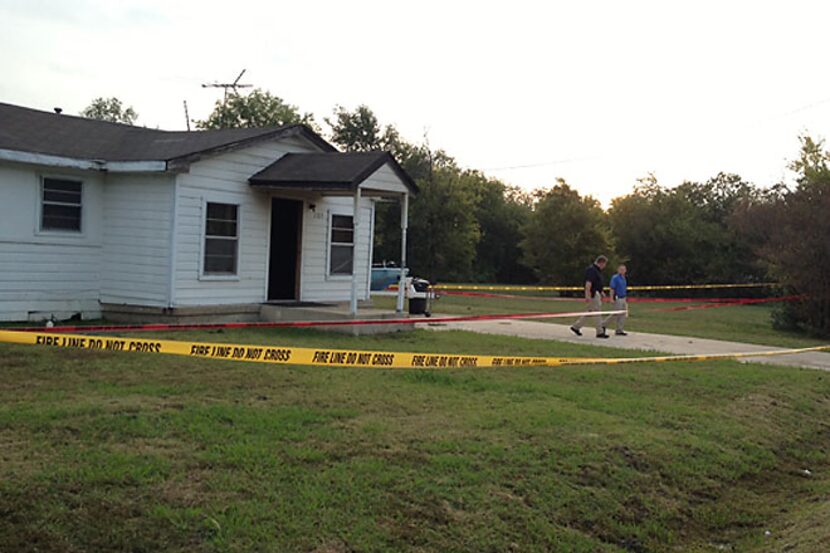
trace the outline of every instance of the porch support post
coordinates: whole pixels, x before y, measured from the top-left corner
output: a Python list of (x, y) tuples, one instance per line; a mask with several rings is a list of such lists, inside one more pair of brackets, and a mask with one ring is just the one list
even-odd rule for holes
[(406, 261), (407, 241), (408, 219), (408, 212), (409, 196), (408, 192), (403, 194), (401, 202), (401, 254), (400, 271), (396, 309), (397, 313), (402, 314), (404, 310), (405, 284), (406, 278)]
[(360, 227), (360, 212), (361, 190), (359, 186), (355, 189), (354, 198), (353, 227), (353, 244), (352, 277), (350, 308), (350, 312), (352, 316), (356, 316), (358, 309), (358, 289), (359, 285), (357, 259), (358, 259), (358, 246), (360, 239), (359, 229)]

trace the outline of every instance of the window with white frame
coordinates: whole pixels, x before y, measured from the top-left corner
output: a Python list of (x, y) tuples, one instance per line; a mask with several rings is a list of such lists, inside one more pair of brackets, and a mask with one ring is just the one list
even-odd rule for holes
[(203, 275), (221, 275), (232, 276), (237, 274), (239, 233), (239, 205), (209, 202), (206, 205)]
[(41, 194), (41, 213), (40, 230), (45, 231), (58, 231), (81, 232), (82, 214), (82, 182), (68, 179), (46, 177), (42, 178)]
[(329, 275), (351, 275), (353, 271), (354, 247), (354, 228), (352, 216), (338, 215), (332, 214), (330, 222), (330, 237), (329, 270)]

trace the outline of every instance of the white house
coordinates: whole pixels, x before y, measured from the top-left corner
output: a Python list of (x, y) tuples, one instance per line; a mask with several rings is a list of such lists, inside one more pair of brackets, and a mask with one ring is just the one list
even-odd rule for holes
[(388, 152), (341, 153), (303, 124), (274, 128), (173, 132), (103, 122), (0, 103), (0, 320), (11, 321), (79, 316), (89, 318), (127, 313), (167, 314), (209, 312), (231, 313), (270, 301), (319, 302), (351, 302), (352, 308), (369, 295), (375, 201), (385, 196), (401, 199), (404, 242), (407, 199), (417, 187)]

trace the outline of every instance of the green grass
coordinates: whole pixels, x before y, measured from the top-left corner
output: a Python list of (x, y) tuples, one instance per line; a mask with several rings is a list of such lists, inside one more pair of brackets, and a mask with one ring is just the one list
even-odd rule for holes
[[(782, 550), (811, 552), (827, 549), (826, 510), (813, 508), (830, 493), (830, 432), (830, 376), (822, 372), (723, 362), (636, 365), (628, 367), (581, 367), (420, 371), (269, 366), (169, 356), (48, 349), (0, 344), (0, 551), (321, 551), (710, 551), (721, 545), (736, 551)], [(166, 334), (166, 338), (393, 350), (562, 355), (630, 355), (619, 350), (455, 332), (417, 332), (362, 338), (311, 331), (257, 330)], [(814, 472), (810, 479), (799, 475), (804, 467)]]
[[(631, 331), (695, 337), (782, 347), (808, 347), (828, 343), (799, 333), (781, 331), (773, 328), (771, 322), (772, 304), (741, 305), (683, 311), (666, 311), (675, 307), (685, 307), (701, 304), (675, 302), (661, 303), (644, 303), (630, 302), (629, 307), (630, 317), (626, 322), (626, 329)], [(521, 298), (494, 298), (445, 295), (433, 303), (432, 312), (451, 315), (550, 312), (571, 312), (583, 310), (585, 303), (574, 301), (543, 301)], [(376, 297), (372, 298), (374, 306), (381, 309), (394, 309), (394, 297)], [(540, 319), (540, 321), (558, 324), (572, 324), (572, 319)], [(607, 311), (612, 308), (610, 304), (604, 304)]]

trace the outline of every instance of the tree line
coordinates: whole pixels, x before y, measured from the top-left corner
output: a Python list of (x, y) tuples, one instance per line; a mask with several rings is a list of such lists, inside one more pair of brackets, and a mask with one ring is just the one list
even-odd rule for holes
[[(301, 123), (311, 126), (344, 151), (389, 150), (418, 185), (420, 192), (411, 202), (408, 250), (410, 273), (435, 281), (463, 281), (517, 284), (579, 284), (585, 268), (598, 253), (605, 253), (613, 264), (627, 262), (632, 284), (693, 284), (778, 281), (787, 293), (802, 295), (805, 300), (786, 304), (774, 315), (777, 326), (803, 329), (820, 334), (830, 334), (830, 156), (822, 141), (802, 136), (800, 152), (789, 167), (796, 175), (795, 184), (760, 187), (731, 173), (720, 173), (703, 182), (684, 182), (671, 187), (660, 184), (652, 174), (640, 179), (632, 193), (614, 199), (606, 211), (595, 198), (582, 195), (561, 178), (549, 187), (528, 192), (472, 169), (461, 167), (449, 153), (432, 147), (426, 138), (418, 143), (405, 140), (393, 124), (381, 124), (369, 106), (359, 106), (352, 110), (337, 106), (323, 121), (325, 128), (311, 115), (265, 91), (255, 90), (248, 95), (230, 94), (226, 101), (219, 101), (207, 119), (195, 122), (201, 129), (267, 126)], [(400, 210), (398, 204), (381, 202), (377, 206), (374, 260), (396, 260), (400, 258)], [(99, 98), (82, 115), (133, 124), (138, 115), (116, 100)]]

